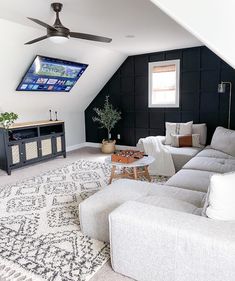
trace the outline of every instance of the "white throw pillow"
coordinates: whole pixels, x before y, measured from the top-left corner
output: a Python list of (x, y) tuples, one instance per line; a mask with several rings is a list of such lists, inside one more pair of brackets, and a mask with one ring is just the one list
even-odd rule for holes
[(203, 216), (207, 215), (206, 216), (212, 219), (223, 220), (235, 220), (235, 173), (220, 174), (216, 174), (212, 176), (210, 180), (210, 184), (206, 198), (206, 201), (202, 213)]
[(222, 127), (217, 127), (214, 133), (211, 143), (211, 147), (214, 149), (219, 150), (235, 157), (235, 132), (234, 130), (226, 129)]
[(183, 123), (176, 123), (166, 122), (165, 127), (166, 125), (166, 137), (165, 144), (170, 145), (171, 143), (171, 134), (184, 135), (191, 135), (192, 133), (192, 127), (193, 121), (189, 121), (191, 122)]
[(192, 134), (200, 134), (200, 144), (204, 146), (206, 145), (207, 137), (207, 125), (204, 123), (200, 124), (193, 124), (192, 127)]

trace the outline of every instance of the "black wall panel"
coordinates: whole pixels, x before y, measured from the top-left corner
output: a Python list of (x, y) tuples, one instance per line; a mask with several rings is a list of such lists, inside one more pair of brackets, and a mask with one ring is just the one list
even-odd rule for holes
[[(122, 119), (117, 126), (112, 132), (112, 137), (117, 139), (117, 134), (121, 134), (121, 138), (117, 143), (125, 145), (135, 145), (139, 138), (151, 135), (165, 135), (165, 122), (185, 122), (193, 120), (195, 124), (204, 122), (208, 124), (208, 143), (214, 131), (217, 126), (227, 126), (228, 112), (228, 90), (226, 94), (217, 94), (217, 86), (220, 81), (230, 81), (234, 84), (233, 91), (233, 96), (231, 126), (235, 130), (235, 70), (223, 61), (206, 47), (191, 48), (139, 55), (128, 57), (125, 61), (92, 102), (85, 111), (86, 129), (86, 141), (91, 142), (99, 142), (107, 136), (105, 130), (97, 128), (98, 124), (91, 121), (94, 114), (93, 107), (102, 107), (106, 95), (109, 95), (114, 107), (122, 111)], [(180, 84), (180, 108), (148, 108), (148, 62), (167, 60), (180, 59), (181, 63)]]

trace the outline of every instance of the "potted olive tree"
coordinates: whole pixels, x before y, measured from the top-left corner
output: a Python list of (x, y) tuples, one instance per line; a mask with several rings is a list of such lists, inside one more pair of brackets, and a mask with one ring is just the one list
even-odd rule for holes
[(4, 128), (8, 130), (10, 126), (14, 124), (14, 122), (18, 119), (18, 115), (16, 113), (10, 112), (11, 113), (7, 112), (5, 112), (0, 114), (0, 125)]
[(116, 140), (111, 140), (110, 138), (110, 134), (111, 130), (115, 127), (116, 123), (121, 119), (121, 112), (120, 112), (113, 108), (112, 104), (109, 103), (109, 96), (106, 96), (104, 106), (102, 109), (97, 108), (93, 108), (97, 116), (95, 116), (92, 118), (94, 122), (97, 122), (101, 124), (100, 128), (105, 128), (107, 131), (107, 139), (102, 140), (102, 147), (101, 149), (103, 153), (113, 153), (115, 150), (115, 146)]

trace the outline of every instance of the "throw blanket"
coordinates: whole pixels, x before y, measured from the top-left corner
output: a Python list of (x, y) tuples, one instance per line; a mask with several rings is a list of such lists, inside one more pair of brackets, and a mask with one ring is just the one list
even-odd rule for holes
[(171, 176), (175, 174), (175, 169), (173, 161), (171, 154), (168, 149), (164, 146), (163, 141), (164, 137), (160, 136), (154, 137), (151, 136), (149, 137), (139, 139), (138, 143), (137, 144), (137, 148), (145, 153), (154, 157), (155, 161), (149, 166), (149, 170), (150, 174), (154, 175)]

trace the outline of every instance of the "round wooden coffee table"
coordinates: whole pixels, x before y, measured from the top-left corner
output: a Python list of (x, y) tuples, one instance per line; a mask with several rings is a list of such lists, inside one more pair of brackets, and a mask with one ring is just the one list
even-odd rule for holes
[[(109, 182), (109, 184), (111, 184), (113, 179), (126, 178), (134, 179), (136, 180), (140, 178), (141, 176), (145, 176), (151, 183), (151, 178), (149, 174), (148, 167), (149, 165), (155, 161), (154, 157), (150, 156), (144, 156), (144, 157), (140, 159), (129, 164), (124, 163), (114, 162), (111, 161), (111, 157), (109, 157), (104, 161), (107, 163), (112, 165), (111, 174)], [(117, 168), (119, 172), (120, 171), (121, 172), (117, 173)]]

